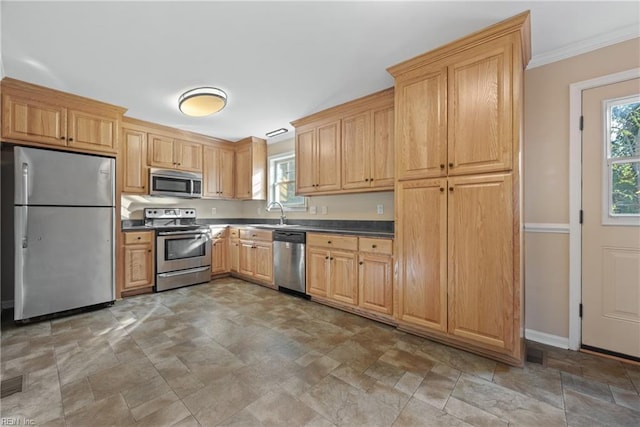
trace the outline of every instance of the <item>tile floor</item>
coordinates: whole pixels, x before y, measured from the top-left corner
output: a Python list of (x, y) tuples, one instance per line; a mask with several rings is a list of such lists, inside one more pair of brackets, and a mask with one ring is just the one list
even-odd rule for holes
[(583, 354), (535, 345), (545, 351), (545, 364), (528, 364), (522, 370), (397, 331), (391, 327), (229, 277), (198, 286), (122, 300), (108, 309), (17, 327), (10, 322), (2, 324), (1, 357), (2, 380), (24, 374), (24, 390), (0, 400), (0, 424), (55, 426), (143, 425), (148, 426), (437, 426), (471, 425), (486, 426), (640, 426), (640, 367)]

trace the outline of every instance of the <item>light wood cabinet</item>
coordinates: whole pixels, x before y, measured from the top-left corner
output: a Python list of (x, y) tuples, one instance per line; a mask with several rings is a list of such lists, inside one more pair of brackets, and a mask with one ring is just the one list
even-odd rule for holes
[(215, 238), (212, 240), (211, 261), (211, 274), (216, 275), (223, 274), (229, 272), (227, 265), (228, 242), (228, 238)]
[(148, 133), (148, 164), (157, 168), (174, 169), (195, 172), (202, 172), (202, 144), (176, 139), (167, 136)]
[(230, 149), (208, 146), (203, 146), (203, 197), (208, 198), (232, 199), (234, 196), (234, 151)]
[(229, 270), (233, 273), (239, 272), (240, 249), (239, 230), (236, 228), (229, 228)]
[(308, 265), (306, 282), (308, 293), (313, 296), (325, 297), (334, 301), (355, 306), (358, 302), (356, 257), (357, 245), (357, 237), (327, 234), (307, 233), (307, 261)]
[(272, 232), (265, 230), (258, 230), (250, 228), (244, 229), (244, 228), (239, 229), (238, 273), (240, 277), (264, 285), (274, 288), (273, 277), (273, 255)]
[(338, 120), (312, 127), (311, 129), (300, 129), (299, 133), (296, 129), (296, 185), (298, 194), (309, 194), (333, 192), (341, 190), (341, 121)]
[(236, 147), (235, 156), (236, 160), (235, 167), (235, 198), (241, 200), (267, 200), (267, 156), (266, 141), (262, 139), (254, 137), (249, 137), (236, 143)]
[(333, 194), (393, 190), (394, 182), (394, 89), (387, 89), (314, 114), (291, 123), (296, 129), (296, 189), (298, 194)]
[(515, 300), (517, 293), (514, 289), (514, 228), (512, 174), (507, 174), (481, 175), (449, 178), (448, 202), (448, 274), (449, 334), (508, 352), (512, 352), (516, 343), (514, 336), (514, 310), (520, 305)]
[(393, 189), (394, 175), (394, 107), (390, 106), (360, 113), (343, 119), (342, 124), (342, 190), (375, 188), (382, 189)]
[(125, 125), (122, 126), (122, 152), (123, 172), (122, 193), (148, 194), (148, 182), (149, 176), (147, 164), (147, 136), (146, 132), (129, 128)]
[(2, 140), (40, 144), (58, 147), (65, 147), (73, 150), (114, 154), (118, 151), (119, 125), (124, 109), (73, 95), (11, 79), (6, 77), (2, 82)]
[(396, 157), (396, 221), (398, 280), (398, 311), (396, 315), (399, 328), (458, 346), (513, 365), (522, 365), (524, 355), (520, 226), (522, 222), (520, 204), (522, 182), (519, 161), (521, 149), (523, 71), (530, 57), (529, 13), (527, 12), (390, 68), (396, 84)]
[(124, 244), (123, 257), (124, 269), (123, 292), (131, 291), (139, 289), (153, 286), (155, 282), (154, 273), (154, 266), (153, 262), (154, 258), (154, 233), (151, 231), (143, 232), (124, 232)]
[(358, 305), (363, 309), (389, 316), (393, 315), (393, 263), (392, 252), (393, 241), (389, 239), (359, 237), (358, 272)]

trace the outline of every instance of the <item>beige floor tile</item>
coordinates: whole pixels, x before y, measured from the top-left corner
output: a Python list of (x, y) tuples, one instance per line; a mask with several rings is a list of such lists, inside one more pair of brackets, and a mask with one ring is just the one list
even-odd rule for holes
[(501, 364), (497, 365), (494, 375), (493, 380), (496, 383), (562, 409), (564, 405), (562, 393), (562, 385), (561, 372), (556, 369), (550, 368), (545, 368), (541, 365), (537, 364), (526, 363), (524, 368), (516, 368)]
[(458, 399), (454, 397), (450, 397), (447, 402), (444, 411), (453, 416), (471, 425), (481, 427), (506, 427), (510, 424), (508, 421), (501, 419), (492, 414)]
[(406, 372), (406, 371), (402, 369), (384, 362), (377, 360), (365, 370), (364, 374), (369, 376), (385, 384), (389, 385), (393, 387), (402, 377)]
[(565, 397), (565, 405), (567, 416), (567, 422), (569, 426), (593, 426), (597, 425), (606, 426), (636, 426), (640, 425), (640, 413), (624, 407), (598, 399), (589, 396), (572, 390), (565, 389), (564, 393)]
[(565, 414), (561, 409), (501, 386), (471, 375), (462, 374), (453, 392), (452, 396), (467, 403), (517, 425), (529, 425), (562, 426), (566, 425)]
[(460, 371), (443, 364), (436, 364), (427, 374), (422, 382), (414, 393), (414, 397), (438, 409), (442, 410), (445, 406), (455, 386), (460, 375)]
[(143, 384), (126, 390), (121, 393), (127, 404), (132, 410), (133, 415), (138, 419), (142, 418), (141, 416), (137, 416), (133, 408), (137, 408), (154, 400), (166, 395), (173, 396), (175, 394), (162, 376), (156, 376)]
[(613, 396), (609, 387), (606, 383), (599, 382), (563, 372), (562, 375), (562, 383), (565, 390), (569, 389), (604, 401), (613, 402)]
[(393, 427), (435, 426), (471, 426), (460, 419), (450, 415), (445, 412), (417, 399), (412, 398), (394, 422)]
[(108, 396), (141, 386), (154, 377), (159, 376), (158, 372), (150, 361), (146, 358), (110, 367), (89, 376), (88, 377), (95, 399), (100, 400)]
[(347, 365), (341, 365), (331, 371), (331, 375), (339, 379), (348, 384), (361, 390), (366, 391), (370, 389), (377, 381), (376, 379), (364, 373), (360, 373), (351, 367)]
[(303, 426), (315, 418), (318, 414), (295, 397), (279, 388), (275, 388), (274, 390), (266, 394), (247, 406), (246, 410), (250, 412), (262, 425), (267, 426), (274, 427), (286, 425), (297, 426)]
[[(27, 374), (23, 381), (24, 388), (23, 391), (6, 397), (0, 402), (1, 414), (3, 419), (23, 420), (30, 420), (38, 424), (54, 420), (63, 417), (63, 411), (60, 387), (56, 368), (49, 368)], [(23, 421), (23, 425), (27, 425)]]
[(237, 413), (223, 422), (216, 425), (219, 427), (265, 427), (248, 409), (244, 409)]
[[(189, 411), (181, 401), (177, 400), (170, 401), (170, 399), (166, 399), (163, 406), (158, 406), (157, 409), (138, 421), (135, 425), (140, 426), (156, 427), (159, 426), (170, 426), (183, 420), (191, 415)], [(149, 405), (150, 402), (144, 405), (145, 406)], [(160, 403), (158, 400), (154, 403)], [(152, 409), (148, 407), (144, 409)]]
[(95, 400), (94, 396), (87, 378), (83, 378), (69, 383), (61, 387), (62, 401), (65, 414), (70, 414), (94, 402)]
[(407, 394), (411, 395), (415, 392), (422, 382), (423, 376), (419, 375), (409, 372), (405, 372), (405, 373), (396, 384), (395, 388)]
[(618, 388), (614, 386), (610, 386), (610, 388), (614, 398), (614, 402), (618, 405), (640, 412), (640, 397), (637, 392), (624, 389)]
[(133, 425), (135, 421), (130, 412), (126, 403), (120, 394), (116, 394), (86, 406), (80, 410), (66, 416), (66, 422), (69, 427), (77, 426), (81, 427), (92, 426), (97, 424), (108, 425)]
[(420, 354), (416, 354), (395, 348), (392, 348), (382, 355), (379, 360), (386, 363), (394, 366), (404, 371), (411, 372), (415, 374), (423, 376), (434, 366), (435, 362), (426, 355)]

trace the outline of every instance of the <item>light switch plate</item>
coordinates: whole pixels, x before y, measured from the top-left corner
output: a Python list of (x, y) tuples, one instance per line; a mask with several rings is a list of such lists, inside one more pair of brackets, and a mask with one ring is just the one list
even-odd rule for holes
[(262, 208), (258, 207), (257, 210), (257, 214), (260, 215), (262, 214)]
[(384, 213), (384, 206), (382, 204), (378, 204), (377, 207), (377, 214), (379, 215), (383, 215)]
[(216, 215), (217, 213), (217, 208), (213, 207), (215, 208), (211, 208), (211, 213), (212, 215)]
[(310, 214), (314, 215), (317, 214), (317, 210), (316, 206), (310, 206)]
[(328, 209), (327, 206), (322, 206), (321, 208), (321, 212), (324, 216), (325, 215), (328, 213)]

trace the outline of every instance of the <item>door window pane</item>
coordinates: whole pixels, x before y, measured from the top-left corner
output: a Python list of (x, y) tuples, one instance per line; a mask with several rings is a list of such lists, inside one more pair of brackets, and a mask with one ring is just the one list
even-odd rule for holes
[(622, 224), (625, 219), (631, 217), (640, 218), (640, 95), (610, 100), (605, 102), (606, 126), (605, 140), (606, 148), (605, 165), (607, 181), (604, 188), (608, 189), (603, 209), (606, 209), (606, 214), (603, 219), (604, 223), (615, 224)]

